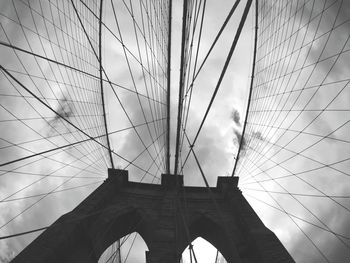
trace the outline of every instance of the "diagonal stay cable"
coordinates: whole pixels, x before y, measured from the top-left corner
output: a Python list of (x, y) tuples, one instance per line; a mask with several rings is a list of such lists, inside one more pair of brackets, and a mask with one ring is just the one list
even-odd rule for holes
[[(14, 145), (10, 146), (9, 145), (1, 147), (0, 146), (0, 150), (1, 150), (14, 146), (19, 146), (35, 142), (40, 142), (38, 141), (46, 140), (46, 138), (55, 138), (62, 135), (66, 135), (74, 132), (68, 132), (62, 133), (58, 135), (47, 136), (44, 138), (32, 139), (27, 141), (23, 141), (16, 143), (11, 143)], [(134, 125), (136, 126), (131, 126), (113, 131), (108, 133), (108, 135), (111, 135), (116, 133), (125, 131), (131, 129), (132, 129), (135, 127), (140, 127), (146, 125), (146, 123), (143, 123), (139, 124)], [(153, 121), (147, 122), (150, 124), (152, 124), (154, 122), (158, 122), (163, 120), (166, 118), (160, 118), (162, 119), (157, 119)], [(22, 119), (24, 118), (20, 119), (23, 121), (28, 120), (34, 120), (38, 119), (40, 120), (43, 118), (32, 118)], [(4, 121), (17, 121), (17, 119), (6, 120), (0, 121), (0, 123)], [(85, 131), (96, 128), (97, 127), (90, 127), (92, 128), (85, 129)], [(105, 135), (98, 135), (100, 136), (95, 136), (95, 138), (102, 137)], [(45, 119), (56, 118), (54, 117), (45, 117)], [(1, 138), (0, 138), (1, 140), (5, 140)], [(79, 131), (74, 131), (77, 132)]]
[[(30, 101), (26, 98), (22, 96), (31, 108), (40, 116), (42, 116), (40, 112), (32, 105)], [(31, 78), (26, 68), (22, 62), (15, 49), (14, 48), (14, 52), (19, 60), (24, 69), (27, 73), (26, 75), (27, 75)], [(45, 98), (40, 90), (34, 81), (31, 79), (35, 87), (36, 87), (40, 94), (40, 98), (41, 97), (47, 102), (46, 98)], [(38, 132), (33, 129), (34, 128), (29, 126), (25, 123), (24, 123), (20, 120), (23, 124), (35, 132), (38, 133)], [(50, 127), (52, 127), (55, 131), (59, 133), (53, 125), (45, 120)], [(10, 80), (9, 81), (18, 92), (19, 93), (22, 95), (22, 94), (13, 84)], [(45, 83), (47, 83), (50, 90), (52, 91), (52, 88), (48, 82)], [(31, 50), (32, 50), (28, 40), (27, 38), (27, 42)], [(10, 42), (10, 41), (9, 37), (5, 34), (6, 36), (8, 41)], [(13, 116), (15, 116), (12, 112), (8, 112)], [(35, 60), (37, 63), (37, 65), (39, 65), (37, 61), (35, 56)], [(68, 142), (69, 142), (64, 136), (63, 138)], [(5, 76), (8, 80), (8, 76), (6, 75)], [(64, 127), (65, 126), (68, 124), (64, 123)], [(79, 149), (78, 152), (82, 153)], [(49, 143), (53, 143), (55, 146), (55, 143), (51, 142)], [(7, 109), (4, 110), (8, 111)], [(3, 27), (2, 24), (1, 27)], [(42, 74), (44, 74), (43, 71)]]
[(241, 152), (243, 147), (244, 137), (247, 125), (249, 110), (250, 110), (250, 106), (251, 100), (254, 81), (255, 72), (256, 64), (257, 51), (258, 33), (258, 1), (255, 1), (255, 27), (254, 46), (252, 68), (251, 80), (250, 84), (250, 88), (249, 92), (248, 99), (243, 127), (241, 138), (238, 149), (233, 170), (231, 176), (234, 176), (237, 166), (240, 155)]
[[(16, 174), (23, 175), (38, 176), (43, 177), (47, 175), (47, 174), (35, 172), (25, 172), (13, 170), (0, 169), (0, 172), (2, 172)], [(86, 176), (81, 176), (75, 178), (84, 179), (92, 179), (101, 178), (105, 178), (105, 176), (101, 174), (102, 175)], [(51, 174), (53, 175), (49, 175), (49, 177), (64, 178), (68, 177), (64, 175), (57, 175)]]
[[(51, 111), (56, 114), (56, 115), (86, 136), (91, 140), (95, 142), (104, 148), (108, 150), (108, 148), (100, 142), (93, 137), (82, 130), (61, 114), (55, 110), (43, 101), (36, 95), (25, 86), (2, 66), (3, 65), (0, 65), (0, 69), (2, 70), (8, 75), (19, 85), (30, 94)], [(131, 163), (130, 161), (123, 157), (113, 151), (111, 152), (116, 155), (125, 161), (129, 163)], [(132, 164), (136, 167), (144, 171), (144, 169), (134, 164)], [(133, 125), (134, 130), (135, 130), (135, 126)]]
[[(17, 194), (29, 188), (45, 179), (50, 177), (56, 173), (68, 167), (72, 166), (72, 164), (76, 163), (89, 155), (93, 154), (93, 152), (88, 152), (79, 158), (74, 160), (69, 163), (68, 162), (66, 163), (62, 166), (42, 176), (38, 179), (34, 181), (33, 181), (17, 190), (13, 192), (5, 197), (3, 197), (0, 201), (4, 201)], [(86, 168), (82, 169), (82, 168), (79, 169), (80, 171), (81, 172), (85, 171), (83, 172), (89, 171), (86, 169), (92, 166), (90, 163)], [(71, 178), (69, 177), (64, 177), (67, 178)], [(101, 159), (104, 157), (100, 157)], [(97, 149), (93, 150), (96, 151), (96, 150)], [(94, 165), (96, 164), (94, 163), (93, 163)]]
[[(343, 139), (334, 137), (332, 137), (329, 135), (324, 136), (324, 135), (312, 132), (308, 132), (294, 129), (289, 129), (278, 126), (271, 125), (254, 122), (247, 122), (247, 124), (254, 126), (262, 127), (266, 127), (275, 129), (287, 131), (289, 132), (300, 133), (304, 135), (309, 135), (315, 137), (322, 137), (325, 139), (333, 140), (338, 142), (349, 143), (350, 143), (350, 140)], [(344, 111), (348, 112), (350, 109), (348, 110), (344, 110), (338, 109), (340, 110), (333, 110), (335, 111), (340, 111), (338, 112)], [(321, 110), (314, 110), (317, 111), (323, 111)], [(333, 111), (332, 110), (328, 110), (331, 111)]]
[(75, 12), (76, 16), (78, 19), (82, 29), (87, 39), (96, 58), (99, 63), (99, 76), (100, 84), (101, 98), (103, 114), (104, 123), (105, 127), (105, 131), (107, 144), (107, 148), (109, 155), (112, 168), (113, 167), (114, 167), (112, 155), (112, 151), (108, 135), (107, 124), (105, 106), (104, 99), (103, 80), (103, 76), (102, 72), (106, 73), (105, 72), (104, 69), (102, 65), (102, 20), (103, 2), (102, 0), (100, 1), (100, 5), (99, 9), (100, 13), (98, 19), (99, 23), (98, 42), (98, 48), (99, 54), (97, 54), (97, 53), (88, 34), (73, 0), (71, 2), (71, 3)]
[(25, 208), (20, 212), (0, 226), (0, 229), (4, 228), (4, 227), (30, 209), (41, 201), (48, 196), (50, 192), (52, 192), (56, 190), (63, 185), (71, 180), (76, 176), (83, 172), (83, 171), (87, 169), (91, 166), (95, 164), (93, 163), (87, 166), (82, 170), (76, 173), (72, 176), (68, 177), (68, 179), (64, 181), (57, 186), (48, 193), (40, 198), (40, 199), (31, 204)]
[[(347, 157), (347, 158), (325, 165), (314, 168), (308, 169), (295, 173), (282, 176), (275, 177), (274, 179), (281, 179), (296, 176), (294, 175), (299, 175), (316, 171), (323, 169), (330, 166), (346, 162), (350, 160), (350, 157)], [(258, 180), (258, 182), (267, 182), (273, 180), (271, 179), (260, 179), (262, 180)], [(255, 183), (257, 182), (245, 182), (240, 185), (256, 184)], [(252, 176), (249, 179), (254, 177)], [(243, 166), (244, 168), (244, 165)]]
[[(316, 145), (320, 142), (327, 138), (334, 133), (339, 130), (350, 122), (350, 120), (347, 120), (347, 121), (343, 123), (335, 129), (329, 133), (323, 136), (319, 139), (306, 147), (302, 150), (297, 152), (287, 148), (286, 145), (282, 146), (276, 143), (277, 142), (273, 143), (268, 141), (265, 141), (272, 146), (270, 147), (278, 147), (280, 152), (282, 150), (287, 151), (293, 154), (293, 155), (278, 163), (274, 162), (272, 159), (274, 156), (267, 157), (255, 149), (252, 149), (259, 155), (261, 155), (261, 159), (263, 157), (275, 163), (275, 165), (266, 169), (265, 171), (271, 170), (272, 169), (277, 166), (282, 167), (281, 164), (285, 163), (290, 160), (298, 156), (300, 156), (304, 158), (325, 166), (328, 166), (322, 162), (317, 160), (302, 153)], [(329, 166), (329, 168), (347, 176), (350, 176), (350, 174), (339, 169)], [(256, 170), (262, 166), (262, 164), (260, 164), (252, 171)], [(259, 175), (261, 173), (257, 173), (255, 176)]]
[[(307, 109), (306, 108), (311, 101), (316, 95), (323, 83), (331, 72), (338, 60), (350, 38), (350, 36), (349, 35), (346, 39), (345, 43), (343, 44), (341, 48), (341, 52), (337, 54), (335, 59), (332, 63), (321, 83), (313, 93), (312, 95), (307, 101), (303, 108), (303, 109)], [(326, 40), (326, 44), (324, 45), (320, 54), (318, 58), (318, 62), (321, 58), (321, 57), (325, 50), (327, 44), (330, 38), (331, 34), (329, 34)], [(313, 123), (323, 112), (324, 111), (322, 111), (308, 123), (308, 125), (301, 130), (303, 131)], [(294, 117), (293, 121), (289, 124), (287, 129), (291, 127), (294, 123), (301, 115), (302, 111), (300, 111), (298, 115)], [(342, 90), (337, 93), (336, 96), (324, 107), (326, 108), (336, 99), (343, 90), (346, 87), (344, 86)], [(307, 84), (316, 68), (317, 62), (312, 69), (311, 73), (308, 76), (307, 81), (304, 86)], [(335, 25), (341, 9), (341, 4), (334, 19), (333, 26)], [(290, 140), (289, 141), (285, 146), (286, 146), (291, 143), (294, 139), (298, 137), (301, 133), (299, 133)], [(296, 103), (298, 98), (300, 97), (302, 93), (300, 93), (297, 98), (294, 102), (291, 108), (293, 108)], [(285, 131), (278, 137), (277, 141), (287, 132)], [(280, 150), (278, 151), (272, 155), (272, 157), (280, 152)], [(283, 123), (287, 118), (286, 118), (281, 122)], [(298, 77), (298, 79), (301, 72), (300, 70)], [(268, 150), (269, 151), (271, 150), (271, 146)], [(305, 59), (304, 64), (306, 61)]]
[(102, 57), (102, 22), (103, 4), (103, 0), (100, 0), (100, 6), (99, 25), (99, 69), (100, 83), (101, 95), (101, 99), (103, 114), (104, 124), (105, 128), (105, 132), (108, 150), (111, 166), (113, 168), (114, 168), (114, 164), (112, 156), (110, 141), (108, 134), (108, 129), (107, 125), (106, 112), (104, 96), (103, 77)]
[[(228, 228), (227, 222), (224, 219), (224, 217), (218, 205), (218, 204), (213, 195), (213, 193), (210, 187), (207, 179), (201, 165), (193, 148), (194, 148), (194, 146), (190, 144), (190, 141), (188, 137), (186, 132), (184, 131), (186, 139), (190, 148), (190, 153), (192, 152), (193, 155), (198, 168), (199, 168), (201, 176), (204, 182), (210, 198), (217, 212), (220, 219), (224, 225)], [(234, 244), (234, 241), (231, 236), (229, 236), (229, 240)], [(182, 166), (182, 168), (181, 171), (183, 168)]]
[[(299, 176), (298, 174), (294, 173), (285, 167), (280, 164), (282, 163), (278, 163), (272, 160), (272, 159), (265, 156), (261, 156), (263, 157), (275, 164), (275, 166), (277, 166), (281, 168), (307, 185), (311, 187), (318, 192), (329, 198), (332, 201), (343, 208), (350, 213), (350, 209), (346, 206), (342, 204), (330, 196), (329, 196), (323, 191), (309, 182), (305, 179)], [(271, 180), (279, 185), (275, 180), (279, 178), (274, 178), (270, 176), (268, 172), (271, 169), (267, 169), (263, 170), (259, 167), (258, 168), (262, 171), (258, 173), (261, 174), (266, 174)], [(321, 167), (317, 167), (320, 169), (325, 167), (336, 170), (336, 171), (340, 172), (342, 171), (335, 168), (330, 165), (323, 164)], [(257, 173), (256, 175), (248, 177), (248, 179), (252, 179), (256, 180)], [(254, 150), (257, 154), (262, 155), (261, 153)], [(249, 158), (246, 159), (251, 162), (256, 166)], [(350, 176), (344, 172), (342, 173), (348, 176)]]
[[(126, 46), (125, 45), (126, 50), (136, 61), (147, 73), (153, 80), (157, 82), (154, 77), (149, 70), (150, 69), (145, 68), (145, 67), (138, 59), (136, 55)], [(113, 37), (122, 45), (124, 44), (121, 41), (109, 27), (102, 21), (102, 24)], [(93, 16), (97, 18), (98, 17), (86, 4), (83, 0), (79, 0), (87, 9), (90, 13), (91, 12)], [(146, 42), (146, 38), (144, 35), (143, 37), (145, 40)], [(149, 44), (147, 41), (147, 45), (149, 46)], [(142, 2), (141, 0), (140, 3)]]
[[(287, 192), (277, 191), (267, 190), (268, 192), (277, 194), (286, 195), (284, 194), (289, 195), (308, 197), (313, 197), (328, 198), (328, 196), (333, 198), (337, 198), (342, 199), (342, 198), (346, 199), (350, 198), (350, 195), (325, 195), (313, 194), (309, 194), (290, 192), (289, 193)], [(246, 190), (252, 191), (265, 192), (264, 190), (259, 189), (255, 189), (243, 186), (242, 188)], [(275, 177), (274, 179), (276, 179)], [(272, 178), (271, 179), (272, 181)]]
[[(194, 75), (197, 64), (197, 62), (202, 33), (203, 27), (204, 17), (206, 5), (206, 0), (204, 0), (202, 12), (200, 12), (202, 0), (197, 7), (197, 0), (194, 9), (194, 21), (192, 27), (192, 32), (193, 33), (189, 32), (189, 36), (191, 40), (190, 43), (190, 49), (188, 53), (187, 62), (187, 72), (185, 75), (187, 79), (183, 84), (184, 90), (188, 90), (187, 86), (190, 81), (191, 73), (192, 70), (192, 80)], [(191, 105), (192, 93), (193, 89), (191, 89), (190, 95), (187, 101), (187, 94), (184, 95), (182, 99), (184, 101), (182, 121), (184, 124), (182, 129), (186, 130), (190, 106)], [(201, 18), (200, 27), (195, 58), (194, 69), (191, 68), (192, 64), (193, 52), (193, 48), (195, 37), (198, 22), (200, 13), (202, 14)], [(184, 134), (181, 135), (180, 142), (180, 146), (179, 155), (182, 156), (182, 150), (184, 142)]]
[[(279, 186), (281, 188), (294, 200), (300, 205), (315, 218), (319, 222), (326, 228), (331, 232), (333, 232), (326, 223), (325, 223), (313, 212), (302, 202), (295, 196), (291, 194), (290, 193), (286, 187), (285, 187), (271, 176), (269, 172), (264, 171), (265, 176), (266, 175), (273, 180), (273, 182)], [(318, 188), (309, 183), (303, 179), (302, 179), (297, 176), (296, 177), (298, 178), (320, 192), (321, 192)], [(338, 240), (344, 244), (349, 250), (350, 248), (350, 246), (337, 236), (335, 236)], [(292, 172), (282, 166), (280, 166), (290, 173), (292, 173)], [(335, 199), (329, 198), (332, 200), (338, 204), (340, 203), (336, 201), (333, 200)], [(260, 186), (265, 190), (266, 190), (265, 187)], [(258, 184), (261, 185), (261, 183)]]
[[(283, 211), (288, 217), (297, 227), (308, 240), (314, 247), (325, 260), (329, 263), (331, 263), (322, 251), (315, 243), (311, 238), (306, 232), (306, 231), (302, 229), (300, 225), (296, 222), (295, 218), (290, 215), (283, 207), (277, 199), (272, 196), (272, 194), (267, 191), (266, 192), (273, 201), (277, 204), (280, 209), (280, 211)], [(264, 186), (260, 183), (259, 182), (259, 186), (263, 189), (266, 190)]]
[[(248, 0), (246, 5), (240, 22), (235, 36), (233, 41), (229, 52), (223, 68), (213, 94), (206, 111), (198, 130), (194, 139), (191, 144), (192, 148), (193, 147), (199, 135), (210, 110), (214, 100), (220, 87), (222, 81), (227, 69), (232, 56), (239, 38), (245, 22), (252, 2), (252, 0)], [(184, 164), (186, 163), (190, 153), (189, 151), (185, 159)]]
[[(134, 15), (134, 11), (133, 7), (132, 2), (133, 1), (129, 0), (130, 6), (130, 11), (129, 9), (124, 1), (123, 2), (124, 4), (131, 14), (133, 19), (132, 18), (133, 23), (134, 33), (136, 39), (138, 54), (141, 63), (143, 66), (144, 60), (143, 62), (142, 55), (140, 45), (140, 43), (136, 28), (136, 23), (137, 25)], [(149, 91), (149, 87), (147, 83), (147, 80), (144, 67), (141, 67), (143, 79), (144, 84), (147, 96), (149, 96), (150, 92)], [(151, 114), (151, 118), (153, 119), (155, 118), (152, 107), (151, 102), (151, 100), (147, 99), (149, 109)], [(156, 123), (153, 123), (154, 133), (155, 131), (156, 135), (160, 134), (157, 132), (157, 127)], [(124, 54), (125, 52), (125, 46), (123, 46)], [(151, 83), (150, 87), (151, 89), (153, 88)], [(118, 30), (121, 37), (120, 31), (119, 28)], [(143, 32), (143, 36), (145, 33), (146, 32)]]
[(241, 0), (236, 0), (236, 1), (232, 7), (224, 22), (215, 38), (206, 55), (204, 59), (196, 72), (194, 72), (195, 74), (190, 85), (189, 84), (189, 88), (186, 92), (186, 95), (192, 86), (197, 77), (204, 65), (209, 56), (216, 44), (220, 37), (226, 26), (230, 20), (236, 9), (240, 1)]
[(350, 237), (344, 235), (339, 233), (331, 232), (325, 228), (322, 227), (307, 220), (291, 213), (282, 209), (272, 205), (262, 200), (257, 198), (257, 197), (250, 194), (244, 193), (246, 195), (258, 201), (263, 203), (268, 206), (277, 210), (285, 214), (301, 221), (308, 224), (325, 231), (336, 235), (339, 237), (349, 240), (350, 240)]
[[(142, 115), (144, 119), (146, 123), (147, 121), (147, 120), (144, 108), (141, 102), (140, 97), (138, 94), (139, 93), (137, 87), (135, 80), (134, 75), (132, 71), (129, 59), (127, 53), (125, 49), (125, 45), (124, 44), (122, 45), (125, 59), (127, 63), (127, 65), (129, 72), (133, 85), (134, 88), (136, 92), (137, 98), (142, 114)], [(118, 20), (116, 13), (114, 3), (113, 5), (113, 0), (111, 0), (111, 3), (114, 17), (117, 27), (120, 39), (122, 43), (124, 43)], [(147, 130), (150, 137), (152, 141), (154, 140), (149, 126), (147, 123)], [(138, 47), (138, 50), (140, 50), (139, 44), (136, 31), (135, 31), (137, 47)], [(151, 158), (153, 158), (153, 157), (147, 148), (147, 151)], [(155, 147), (154, 143), (153, 146)]]
[[(99, 58), (87, 33), (80, 16), (73, 1), (74, 0), (71, 0), (72, 5), (75, 11), (77, 17), (88, 41), (95, 55), (97, 60), (99, 60)], [(112, 90), (123, 110), (131, 125), (133, 125), (133, 123), (131, 119), (119, 97), (111, 85)], [(144, 142), (136, 128), (134, 130), (142, 144), (145, 149), (146, 147), (146, 146)], [(102, 70), (106, 77), (109, 83), (109, 78), (104, 68), (102, 66)], [(151, 159), (153, 160), (154, 158), (150, 153), (148, 149), (147, 150), (147, 151)]]
[[(190, 109), (192, 96), (193, 88), (194, 76), (196, 71), (198, 60), (199, 53), (202, 36), (204, 20), (207, 0), (204, 0), (203, 6), (202, 9), (200, 26), (196, 52), (194, 66), (192, 74), (192, 82), (186, 90), (186, 95), (185, 93), (184, 100), (187, 97), (189, 88), (191, 89), (187, 105), (187, 109), (185, 106), (185, 114), (184, 129), (186, 130), (187, 123)], [(184, 137), (183, 135), (181, 142), (182, 146), (183, 145)], [(197, 16), (199, 16), (199, 11), (201, 10), (198, 10), (198, 12)], [(192, 34), (194, 35), (194, 29)], [(192, 41), (194, 41), (193, 36)], [(189, 76), (191, 74), (188, 74), (188, 78)], [(188, 83), (190, 81), (187, 81), (187, 85)]]
[(101, 143), (97, 140), (85, 132), (74, 124), (64, 116), (60, 113), (55, 110), (41, 99), (23, 84), (6, 69), (1, 65), (0, 64), (0, 69), (2, 70), (12, 79), (21, 87), (25, 90), (47, 108), (60, 118), (65, 121), (73, 127), (78, 130), (83, 134), (89, 138), (89, 139), (94, 141), (103, 147), (106, 148), (106, 146)]
[[(51, 149), (43, 151), (30, 155), (13, 160), (5, 163), (1, 163), (0, 166), (0, 167), (15, 163), (21, 161), (38, 156), (51, 152), (62, 149), (68, 147), (69, 147), (95, 139), (101, 138), (106, 136), (106, 134), (102, 134), (102, 135), (97, 136), (86, 139), (72, 143), (64, 145)], [(146, 125), (146, 123), (142, 123), (142, 124), (137, 125), (121, 129), (111, 132), (108, 133), (108, 135), (112, 135), (113, 134), (131, 129), (132, 129), (135, 127), (139, 127), (143, 125)], [(20, 144), (15, 144), (15, 146), (19, 145)]]
[[(0, 240), (2, 240), (15, 237), (37, 232), (45, 230), (49, 228), (51, 226), (45, 226), (47, 227), (43, 227), (31, 230), (18, 233), (10, 235), (4, 236), (0, 236)], [(102, 210), (95, 211), (92, 213), (85, 215), (79, 217), (69, 221), (69, 222), (78, 221), (88, 218), (92, 216), (98, 215), (107, 210), (105, 209), (100, 209)], [(45, 194), (47, 195), (52, 194), (50, 193), (56, 191), (60, 191), (58, 189)], [(144, 176), (143, 176), (140, 181), (140, 182), (143, 180)], [(148, 169), (149, 170), (152, 165), (152, 163)], [(145, 174), (149, 172), (147, 171), (145, 171)]]
[[(322, 194), (336, 204), (344, 209), (348, 212), (350, 212), (350, 209), (346, 206), (341, 203), (331, 196), (328, 195), (323, 191), (314, 185), (309, 182), (305, 179), (299, 176), (283, 166), (280, 166), (281, 168), (290, 174), (290, 176), (285, 176), (277, 177), (275, 178), (270, 176), (267, 170), (261, 170), (261, 173), (267, 174), (266, 175), (270, 178), (266, 180), (259, 180), (259, 182), (256, 178), (256, 176), (251, 176), (247, 179), (254, 179), (262, 188), (262, 182), (271, 181), (279, 185), (281, 185), (276, 181), (281, 178), (285, 178), (293, 176), (312, 188), (318, 192)], [(246, 159), (252, 162), (249, 158)], [(318, 169), (321, 169), (321, 167), (318, 167)], [(327, 166), (328, 168), (331, 166)], [(314, 169), (312, 170), (317, 170), (315, 169)]]
[[(88, 72), (69, 65), (49, 58), (24, 49), (14, 45), (1, 41), (0, 40), (0, 45), (8, 47), (22, 52), (42, 59), (54, 64), (65, 67), (71, 70), (78, 72), (95, 79), (99, 79), (99, 77), (93, 74)], [(136, 93), (134, 90), (128, 88), (113, 82), (108, 79), (103, 79), (104, 82), (108, 82), (111, 85), (120, 88), (129, 92)], [(152, 100), (157, 103), (161, 104), (165, 104), (162, 102), (158, 101), (153, 98), (148, 97), (147, 95), (143, 94), (140, 93), (139, 95), (148, 99)], [(6, 69), (10, 72), (15, 72), (15, 71), (11, 69)], [(64, 84), (67, 85), (67, 83)]]
[[(32, 198), (39, 197), (46, 195), (50, 195), (56, 193), (64, 192), (75, 189), (82, 188), (89, 186), (95, 185), (104, 181), (105, 180), (100, 180), (95, 182), (81, 185), (76, 186), (54, 191), (50, 192), (42, 193), (31, 195), (24, 196), (16, 198), (7, 199), (5, 200), (1, 200), (0, 203), (5, 203), (9, 202), (18, 201), (24, 200)], [(76, 176), (75, 178), (77, 178)]]

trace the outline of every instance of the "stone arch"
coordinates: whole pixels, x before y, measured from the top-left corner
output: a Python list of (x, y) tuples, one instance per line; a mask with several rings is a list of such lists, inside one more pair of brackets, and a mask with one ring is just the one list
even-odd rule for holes
[[(204, 238), (220, 251), (229, 263), (251, 262), (294, 262), (281, 243), (271, 231), (267, 229), (246, 201), (237, 187), (237, 180), (233, 177), (219, 177), (217, 187), (212, 189), (212, 195), (209, 200), (207, 189), (198, 187), (186, 187), (186, 200), (179, 199), (180, 204), (187, 206), (186, 217), (189, 228), (190, 236), (187, 236), (187, 230), (183, 223), (184, 215), (178, 212), (178, 203), (176, 197), (180, 190), (179, 182), (182, 182), (182, 177), (177, 175), (162, 175), (162, 185), (151, 185), (129, 182), (127, 171), (117, 170), (109, 170), (109, 178), (73, 210), (61, 217), (12, 261), (18, 263), (26, 262), (79, 263), (96, 263), (99, 257), (107, 247), (120, 238), (131, 232), (138, 232), (145, 242), (149, 250), (146, 254), (146, 263), (157, 263), (161, 262), (178, 263), (182, 252), (190, 241), (198, 237)], [(210, 201), (213, 197), (218, 207), (214, 207)], [(219, 216), (217, 210), (222, 211)]]
[[(237, 248), (235, 243), (229, 235), (223, 226), (220, 225), (220, 223), (202, 214), (200, 214), (192, 220), (188, 226), (188, 230), (190, 235), (190, 240), (191, 242), (197, 238), (200, 237), (204, 239), (218, 249), (228, 262), (232, 262), (239, 263), (241, 262)], [(180, 251), (184, 251), (188, 244), (188, 240), (186, 236), (186, 240), (182, 239), (180, 247)]]
[[(194, 260), (194, 258), (190, 250), (188, 245), (183, 252), (181, 257), (183, 263), (188, 263), (197, 261), (198, 262), (217, 262), (224, 263), (220, 259), (224, 258), (219, 250), (215, 247), (209, 242), (205, 239), (201, 237), (197, 237), (192, 241), (193, 251), (195, 254), (196, 260)], [(215, 261), (216, 257), (220, 261)], [(219, 253), (217, 256), (217, 251), (219, 251)], [(192, 256), (192, 261), (191, 259)]]
[(111, 207), (111, 209), (106, 209), (106, 212), (101, 214), (88, 228), (89, 235), (96, 258), (99, 258), (108, 247), (119, 239), (131, 233), (136, 232), (142, 237), (148, 247), (150, 247), (151, 235), (155, 224), (150, 223), (150, 217), (141, 209), (131, 207), (127, 207), (116, 209), (116, 207)]
[[(133, 232), (128, 234), (120, 239), (121, 245), (120, 252), (122, 256), (122, 262), (135, 262), (135, 261), (139, 262), (146, 263), (146, 254), (149, 249), (145, 241), (142, 237), (138, 232)], [(119, 262), (118, 260), (114, 260), (119, 258), (116, 244), (114, 243), (103, 252), (98, 261), (98, 263), (115, 262)]]

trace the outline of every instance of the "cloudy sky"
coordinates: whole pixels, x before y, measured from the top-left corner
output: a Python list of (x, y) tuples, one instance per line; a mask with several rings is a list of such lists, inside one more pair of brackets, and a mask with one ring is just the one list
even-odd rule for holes
[[(345, 262), (350, 255), (349, 153), (349, 64), (350, 4), (341, 0), (265, 1), (260, 2), (257, 60), (249, 114), (241, 154), (236, 171), (244, 195), (267, 227), (274, 231), (297, 262)], [(49, 225), (61, 215), (71, 210), (104, 180), (110, 161), (104, 135), (103, 109), (101, 105), (98, 57), (98, 23), (99, 5), (89, 1), (50, 1), (9, 0), (0, 2), (0, 63), (3, 68), (0, 80), (0, 154), (1, 158), (0, 177), (0, 237)], [(131, 180), (159, 184), (159, 176), (164, 170), (166, 98), (166, 43), (167, 27), (163, 25), (168, 15), (151, 1), (111, 1), (104, 1), (102, 49), (104, 87), (108, 129), (115, 167), (128, 169)], [(215, 186), (217, 176), (231, 176), (244, 123), (250, 84), (254, 39), (254, 9), (253, 5), (214, 103), (194, 148), (210, 185)], [(236, 11), (195, 81), (186, 131), (191, 141), (195, 136), (220, 75), (246, 2), (242, 0)], [(174, 167), (176, 127), (181, 47), (182, 1), (173, 1), (171, 95), (171, 171)], [(197, 70), (234, 3), (227, 0), (219, 2), (207, 0), (198, 58)], [(38, 233), (0, 240), (0, 262), (7, 262), (36, 237)], [(132, 235), (123, 246), (122, 255), (127, 256), (130, 245), (135, 244), (127, 259), (134, 262), (145, 262), (144, 256), (145, 242), (137, 235)], [(183, 170), (185, 184), (204, 186), (199, 170), (191, 154)], [(213, 262), (216, 251), (202, 240), (196, 240), (195, 249), (201, 262)], [(193, 57), (188, 67), (193, 70), (203, 2), (193, 10), (200, 10), (193, 43)], [(76, 145), (14, 162), (18, 159), (71, 143)], [(180, 164), (184, 160), (190, 148), (184, 140)], [(82, 143), (77, 142), (91, 138), (98, 137)], [(194, 71), (189, 72), (190, 81)]]

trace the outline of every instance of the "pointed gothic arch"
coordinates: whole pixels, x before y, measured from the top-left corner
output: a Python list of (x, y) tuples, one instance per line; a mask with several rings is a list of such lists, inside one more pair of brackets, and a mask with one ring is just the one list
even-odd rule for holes
[(219, 263), (226, 263), (228, 262), (223, 256), (220, 250), (219, 250), (212, 244), (209, 241), (202, 237), (196, 237), (191, 243), (193, 252), (192, 253), (189, 244), (185, 249), (182, 254), (182, 262), (185, 263), (195, 262), (194, 257), (196, 257), (197, 262), (204, 263), (202, 262)]
[[(146, 253), (149, 249), (146, 242), (138, 232), (132, 232), (120, 238), (119, 242), (114, 243), (106, 249), (100, 257), (98, 263), (126, 262), (131, 262), (146, 263)], [(118, 261), (120, 257), (121, 261)]]
[(237, 251), (235, 242), (225, 230), (225, 228), (220, 224), (220, 220), (211, 218), (203, 214), (198, 213), (196, 217), (193, 218), (188, 226), (188, 230), (190, 237), (190, 241), (186, 236), (186, 239), (183, 239), (180, 246), (180, 250), (182, 251), (189, 245), (189, 241), (191, 242), (200, 237), (207, 241), (212, 245), (219, 250), (228, 262), (232, 262), (239, 263), (241, 262), (238, 250)]
[(137, 232), (145, 242), (148, 248), (151, 241), (151, 236), (155, 225), (149, 221), (150, 216), (146, 217), (146, 212), (130, 206), (128, 207), (106, 207), (106, 212), (102, 213), (98, 217), (88, 230), (88, 234), (91, 240), (95, 255), (98, 259), (105, 250), (115, 242), (125, 236), (134, 232)]

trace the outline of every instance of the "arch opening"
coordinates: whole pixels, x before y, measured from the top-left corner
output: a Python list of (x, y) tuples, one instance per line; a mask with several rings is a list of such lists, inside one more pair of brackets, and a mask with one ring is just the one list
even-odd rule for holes
[(146, 263), (146, 251), (148, 251), (148, 247), (145, 241), (142, 237), (138, 232), (133, 232), (129, 234), (124, 236), (120, 240), (115, 242), (106, 249), (99, 258), (98, 263), (112, 263), (119, 262), (119, 255), (122, 262)]
[(119, 241), (121, 246), (121, 252), (122, 256), (129, 254), (128, 258), (132, 252), (128, 250), (124, 251), (126, 246), (127, 248), (130, 240), (131, 240), (138, 245), (140, 238), (145, 245), (140, 246), (140, 250), (144, 251), (143, 247), (146, 246), (146, 249), (149, 245), (150, 235), (152, 231), (152, 227), (149, 223), (147, 218), (145, 218), (141, 210), (130, 208), (128, 209), (122, 209), (122, 211), (116, 211), (115, 214), (111, 214), (101, 215), (99, 219), (95, 223), (93, 229), (90, 230), (90, 236), (94, 237), (92, 240), (96, 258), (100, 258), (108, 249), (109, 251), (114, 247), (119, 247), (115, 244)]
[[(190, 240), (195, 240), (199, 238), (206, 241), (209, 245), (204, 245), (204, 247), (210, 248), (210, 246), (216, 248), (215, 251), (219, 250), (221, 255), (223, 255), (228, 262), (241, 262), (239, 252), (236, 247), (235, 237), (230, 237), (228, 233), (220, 223), (214, 217), (214, 219), (201, 214), (192, 221), (188, 228), (190, 236)], [(189, 245), (187, 238), (183, 237), (181, 241), (181, 247), (180, 251)], [(204, 244), (206, 242), (199, 242)]]
[[(216, 248), (209, 242), (205, 239), (201, 237), (197, 237), (192, 243), (193, 249), (197, 262), (206, 263), (227, 263), (226, 259), (224, 257), (217, 248)], [(194, 256), (190, 251), (189, 246), (187, 246), (183, 252), (182, 254), (181, 261), (183, 263), (188, 263), (195, 262), (194, 257)]]

